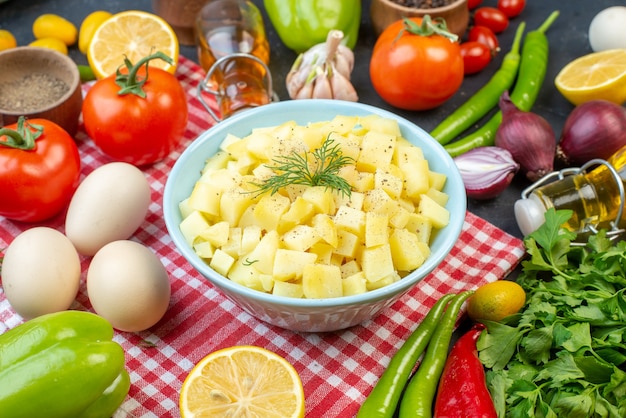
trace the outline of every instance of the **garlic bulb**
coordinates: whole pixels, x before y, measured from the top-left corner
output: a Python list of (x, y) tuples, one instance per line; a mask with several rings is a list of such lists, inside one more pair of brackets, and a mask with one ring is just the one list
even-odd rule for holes
[(351, 75), (354, 65), (354, 55), (351, 49), (341, 43), (344, 35), (341, 30), (330, 30), (326, 42), (315, 45), (305, 52), (300, 54), (294, 63), (286, 78), (287, 91), (291, 99), (306, 99), (310, 98), (327, 99), (337, 99), (351, 101), (358, 101), (358, 96), (350, 80)]

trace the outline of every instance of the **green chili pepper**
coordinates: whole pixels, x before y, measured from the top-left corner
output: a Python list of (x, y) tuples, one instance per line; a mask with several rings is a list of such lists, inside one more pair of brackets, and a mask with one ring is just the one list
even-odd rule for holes
[(451, 338), (458, 315), (463, 304), (474, 292), (470, 289), (454, 296), (438, 324), (429, 343), (423, 358), (415, 373), (408, 383), (400, 403), (399, 418), (409, 418), (417, 417), (424, 418), (432, 416), (432, 409), (438, 384), (447, 358)]
[(14, 418), (25, 417), (110, 417), (123, 401), (129, 391), (129, 381), (124, 366), (125, 358), (123, 348), (112, 340), (113, 330), (109, 322), (91, 312), (63, 311), (38, 317), (0, 335), (0, 412)]
[[(535, 102), (541, 88), (547, 69), (549, 46), (545, 32), (559, 15), (559, 11), (554, 11), (542, 25), (536, 30), (530, 32), (525, 36), (518, 76), (510, 98), (521, 111), (530, 111)], [(502, 114), (499, 110), (495, 115), (476, 131), (444, 147), (449, 154), (454, 157), (480, 146), (492, 146), (495, 142), (495, 135), (502, 120)]]
[(520, 45), (525, 27), (525, 23), (523, 21), (518, 27), (511, 49), (504, 57), (501, 66), (487, 83), (467, 101), (446, 118), (437, 126), (430, 133), (437, 141), (443, 145), (448, 143), (462, 133), (486, 114), (497, 105), (502, 94), (512, 86), (516, 78), (521, 60), (520, 49)]
[(264, 0), (265, 9), (278, 35), (286, 46), (298, 53), (304, 52), (317, 44), (325, 42), (329, 31), (335, 29), (344, 32), (344, 43), (353, 50), (357, 41), (361, 17), (361, 0)]
[(358, 411), (357, 418), (391, 418), (394, 414), (404, 388), (417, 361), (424, 351), (444, 311), (449, 300), (453, 298), (455, 294), (446, 294), (436, 302), (422, 321), (392, 358), (388, 366), (375, 386)]

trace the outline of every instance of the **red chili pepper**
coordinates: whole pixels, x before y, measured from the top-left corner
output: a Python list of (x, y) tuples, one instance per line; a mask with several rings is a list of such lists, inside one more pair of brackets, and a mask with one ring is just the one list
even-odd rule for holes
[(478, 357), (476, 342), (484, 328), (483, 324), (477, 324), (459, 338), (450, 351), (440, 381), (435, 403), (434, 417), (438, 418), (466, 416), (476, 418), (496, 418), (497, 414), (489, 392), (486, 386), (484, 368)]

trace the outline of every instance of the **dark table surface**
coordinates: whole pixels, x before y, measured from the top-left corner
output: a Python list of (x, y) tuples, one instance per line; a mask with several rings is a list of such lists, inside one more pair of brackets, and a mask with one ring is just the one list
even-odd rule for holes
[[(549, 121), (558, 137), (566, 117), (574, 107), (557, 92), (553, 81), (558, 72), (570, 61), (591, 51), (588, 40), (588, 26), (594, 15), (602, 9), (615, 5), (626, 5), (626, 0), (528, 0), (523, 14), (514, 19), (506, 31), (498, 35), (503, 52), (509, 50), (516, 26), (524, 19), (527, 31), (537, 28), (553, 10), (560, 10), (560, 15), (546, 34), (550, 43), (550, 50), (547, 74), (533, 111), (541, 115)], [(458, 92), (445, 104), (434, 110), (421, 112), (410, 112), (392, 108), (381, 99), (374, 90), (369, 79), (369, 60), (376, 37), (370, 23), (369, 12), (370, 0), (363, 1), (359, 40), (355, 50), (356, 66), (352, 75), (352, 82), (359, 95), (359, 101), (393, 111), (429, 131), (482, 86), (499, 66), (504, 53), (500, 53), (483, 72), (466, 78)], [(130, 9), (152, 11), (151, 0), (138, 0), (130, 2), (121, 0), (11, 0), (0, 5), (0, 28), (11, 31), (21, 46), (33, 41), (32, 24), (36, 17), (44, 13), (58, 14), (73, 22), (77, 27), (88, 14), (95, 10), (106, 10), (114, 12)], [(469, 210), (515, 236), (522, 236), (514, 218), (513, 205), (524, 189), (531, 184), (519, 174), (508, 189), (501, 195), (490, 201), (468, 201)], [(276, 92), (281, 100), (288, 100), (284, 79), (296, 56), (282, 44), (262, 7), (262, 0), (253, 0), (261, 9), (265, 19), (265, 26), (271, 49), (270, 64)], [(70, 50), (70, 55), (78, 64), (87, 64), (86, 58), (74, 45)], [(181, 46), (181, 54), (197, 62), (195, 46)], [(483, 5), (492, 6), (496, 4), (496, 0), (483, 0)]]

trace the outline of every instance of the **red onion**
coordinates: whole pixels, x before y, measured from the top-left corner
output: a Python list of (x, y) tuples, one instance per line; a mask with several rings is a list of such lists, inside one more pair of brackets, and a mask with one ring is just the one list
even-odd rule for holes
[(499, 106), (502, 112), (502, 121), (496, 133), (495, 140), (495, 145), (508, 150), (519, 164), (528, 179), (534, 181), (553, 171), (556, 146), (556, 137), (550, 124), (542, 117), (534, 113), (519, 110), (511, 100), (506, 90), (499, 99)]
[(556, 153), (557, 158), (568, 164), (583, 164), (592, 159), (596, 158), (607, 159), (626, 144), (626, 111), (623, 107), (608, 101), (600, 100), (593, 100), (579, 105), (568, 115), (563, 128)]
[(479, 200), (491, 199), (497, 196), (508, 187), (519, 168), (519, 164), (515, 162), (510, 152), (502, 148), (491, 146), (484, 146), (475, 148), (454, 158), (455, 163), (462, 177), (466, 191), (468, 197)]

